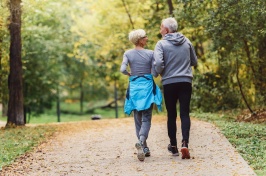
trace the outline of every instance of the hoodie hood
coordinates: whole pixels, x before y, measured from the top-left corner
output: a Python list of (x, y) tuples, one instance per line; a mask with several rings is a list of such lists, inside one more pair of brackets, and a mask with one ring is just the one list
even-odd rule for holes
[(167, 40), (173, 44), (174, 45), (182, 45), (186, 40), (185, 36), (183, 34), (179, 33), (169, 33), (165, 35), (163, 39), (163, 40)]

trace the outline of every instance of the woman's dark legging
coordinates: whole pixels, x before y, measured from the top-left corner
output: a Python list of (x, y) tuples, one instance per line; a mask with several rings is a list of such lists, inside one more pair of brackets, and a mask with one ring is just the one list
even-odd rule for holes
[(189, 136), (191, 123), (189, 114), (190, 108), (190, 101), (192, 92), (192, 88), (191, 83), (185, 82), (179, 82), (181, 83), (176, 83), (168, 84), (163, 86), (164, 90), (164, 96), (168, 119), (167, 122), (168, 135), (170, 139), (170, 143), (173, 147), (177, 145), (176, 133), (177, 129), (176, 121), (177, 115), (177, 110), (176, 105), (179, 100), (180, 108), (181, 127), (182, 131), (182, 142), (184, 141), (189, 142)]

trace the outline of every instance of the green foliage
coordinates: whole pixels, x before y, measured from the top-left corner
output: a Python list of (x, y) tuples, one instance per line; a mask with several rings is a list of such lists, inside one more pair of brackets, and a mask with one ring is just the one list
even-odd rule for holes
[[(238, 59), (241, 63), (239, 70), (241, 71), (240, 80), (243, 84), (243, 88), (246, 95), (254, 97), (251, 103), (260, 104), (266, 100), (265, 97), (266, 94), (265, 89), (265, 72), (266, 74), (265, 63), (266, 53), (262, 51), (262, 46), (265, 46), (265, 34), (266, 24), (265, 17), (266, 9), (265, 11), (266, 1), (260, 0), (255, 2), (250, 0), (233, 1), (227, 1), (223, 0), (217, 2), (217, 6), (210, 11), (210, 18), (206, 20), (206, 29), (207, 33), (211, 38), (214, 45), (214, 49), (218, 51), (220, 56), (219, 58), (222, 63), (232, 59)], [(246, 87), (251, 84), (255, 85), (252, 92), (250, 87)], [(224, 67), (233, 66), (229, 64)], [(233, 64), (234, 68), (236, 64), (231, 62)], [(260, 99), (262, 95), (264, 98)]]
[(255, 171), (258, 175), (262, 175), (266, 173), (266, 165), (265, 161), (266, 151), (266, 124), (254, 124), (250, 123), (236, 122), (235, 119), (236, 114), (230, 113), (222, 114), (200, 113), (196, 113), (191, 115), (191, 116), (214, 123), (217, 126), (230, 142)]
[[(207, 0), (203, 1), (193, 0), (183, 0), (173, 1), (174, 14), (169, 14), (169, 7), (167, 2), (162, 0), (142, 0), (138, 1), (130, 0), (121, 1), (103, 0), (94, 1), (90, 0), (81, 1), (67, 0), (54, 1), (50, 0), (43, 1), (27, 0), (22, 3), (23, 7), (22, 20), (23, 68), (25, 107), (33, 113), (41, 113), (52, 107), (52, 102), (59, 98), (63, 101), (69, 99), (82, 101), (103, 100), (110, 101), (113, 97), (115, 80), (117, 84), (119, 100), (124, 98), (128, 79), (119, 72), (124, 51), (133, 47), (128, 40), (128, 33), (134, 28), (141, 28), (145, 29), (149, 38), (147, 49), (153, 49), (156, 43), (161, 37), (159, 31), (162, 18), (173, 16), (177, 19), (179, 26), (178, 30), (190, 39), (194, 46), (200, 63), (195, 69), (194, 86), (195, 86), (192, 103), (194, 108), (206, 111), (244, 107), (235, 73), (239, 73), (239, 79), (248, 102), (255, 106), (259, 105), (264, 106), (266, 101), (266, 78), (265, 61), (266, 57), (265, 46), (266, 27), (265, 16), (265, 1), (261, 0), (254, 2), (250, 0), (230, 1), (225, 0), (219, 1)], [(8, 98), (7, 81), (9, 67), (8, 63), (9, 57), (8, 47), (9, 39), (7, 27), (9, 14), (6, 6), (6, 1), (1, 1), (0, 23), (1, 71), (0, 69), (1, 80), (0, 93), (2, 97), (0, 101), (7, 102)], [(240, 67), (235, 67), (237, 59)]]
[(51, 108), (53, 101), (57, 98), (56, 91), (62, 81), (63, 81), (64, 75), (62, 62), (70, 48), (68, 42), (71, 38), (69, 35), (69, 28), (68, 23), (64, 23), (66, 19), (62, 20), (67, 12), (63, 11), (58, 14), (57, 8), (62, 5), (63, 2), (58, 3), (50, 1), (45, 2), (47, 3), (37, 4), (29, 4), (25, 3), (26, 10), (23, 14), (24, 24), (23, 33), (23, 54), (24, 82), (24, 93), (25, 105), (28, 111), (36, 113), (43, 113), (46, 108)]
[(239, 102), (241, 102), (241, 98), (239, 94), (235, 94), (236, 90), (236, 85), (231, 82), (228, 82), (227, 77), (226, 70), (220, 70), (220, 69), (216, 72), (207, 72), (203, 74), (198, 73), (198, 72), (194, 75), (193, 94), (192, 98), (191, 105), (194, 109), (200, 109), (205, 112), (215, 112), (219, 110), (225, 110), (234, 109), (238, 107), (239, 107)]
[[(169, 9), (166, 3), (166, 1), (162, 0), (152, 0), (150, 3), (150, 7), (143, 9), (140, 13), (145, 20), (146, 20), (145, 25), (145, 29), (147, 33), (149, 41), (148, 44), (148, 48), (153, 50), (155, 45), (157, 42), (157, 41), (161, 39), (160, 28), (161, 22), (163, 18), (166, 18), (170, 16), (169, 11)], [(178, 7), (178, 4), (173, 4), (174, 8)]]
[(5, 105), (7, 105), (8, 97), (8, 89), (7, 84), (9, 69), (9, 51), (8, 30), (7, 25), (8, 27), (8, 21), (6, 21), (7, 18), (9, 14), (7, 7), (7, 1), (4, 0), (0, 2), (0, 86), (0, 102), (4, 104)]
[[(204, 111), (212, 110), (232, 108), (238, 104), (238, 107), (244, 107), (244, 101), (239, 101), (241, 95), (239, 90), (239, 86), (243, 89), (244, 95), (247, 99), (249, 104), (262, 105), (265, 100), (265, 73), (265, 62), (266, 52), (261, 48), (266, 46), (265, 41), (265, 1), (261, 0), (254, 2), (250, 0), (232, 1), (225, 0), (219, 1), (214, 1), (208, 0), (204, 1), (188, 0), (178, 0), (179, 5), (175, 11), (175, 15), (179, 23), (179, 30), (190, 38), (195, 47), (199, 62), (194, 82), (197, 88), (194, 95), (196, 94), (197, 105), (201, 106)], [(237, 84), (236, 75), (237, 71), (239, 74), (239, 81), (241, 85)], [(236, 58), (240, 65), (236, 68)], [(201, 100), (203, 105), (199, 105)], [(213, 86), (214, 83), (218, 86)], [(206, 93), (209, 95), (207, 98)]]
[(37, 127), (19, 127), (15, 128), (5, 129), (4, 128), (0, 129), (0, 136), (1, 140), (0, 147), (0, 171), (2, 167), (3, 166), (9, 164), (16, 158), (26, 152), (30, 151), (35, 147), (38, 145), (48, 137), (52, 135), (55, 131), (55, 128), (52, 126), (39, 126)]

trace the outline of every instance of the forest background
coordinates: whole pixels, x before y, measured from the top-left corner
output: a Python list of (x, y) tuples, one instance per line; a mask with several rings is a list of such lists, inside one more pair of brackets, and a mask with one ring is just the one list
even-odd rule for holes
[[(48, 112), (50, 108), (60, 107), (60, 103), (70, 104), (79, 103), (79, 114), (93, 113), (95, 106), (108, 107), (113, 107), (117, 104), (122, 107), (128, 82), (128, 77), (121, 74), (119, 70), (124, 52), (134, 46), (128, 41), (128, 34), (132, 29), (142, 28), (146, 30), (149, 40), (147, 49), (153, 49), (157, 41), (161, 39), (159, 28), (162, 19), (171, 16), (176, 18), (179, 26), (178, 30), (191, 40), (195, 48), (198, 58), (198, 65), (194, 70), (193, 93), (191, 104), (192, 111), (215, 112), (221, 110), (243, 109), (248, 108), (250, 112), (254, 113), (256, 109), (265, 107), (266, 97), (266, 9), (266, 2), (262, 0), (255, 1), (249, 0), (178, 0), (174, 1), (152, 0), (96, 0), (57, 0), (23, 0), (21, 4), (22, 10), (21, 28), (24, 110), (25, 118)], [(10, 18), (7, 0), (0, 0), (0, 102), (2, 106), (2, 117), (7, 116), (9, 95), (8, 88), (10, 35), (8, 29)], [(72, 113), (70, 106), (63, 110), (61, 104), (61, 113)], [(159, 78), (155, 78), (156, 83), (162, 88)]]
[[(88, 120), (90, 115), (97, 113), (105, 118), (124, 117), (122, 109), (129, 77), (122, 75), (119, 71), (123, 53), (134, 46), (128, 40), (128, 34), (132, 29), (142, 28), (146, 30), (149, 40), (147, 49), (153, 49), (157, 41), (161, 39), (159, 31), (162, 19), (171, 16), (177, 19), (179, 26), (178, 30), (191, 40), (195, 48), (198, 59), (198, 66), (194, 69), (193, 92), (191, 106), (192, 116), (215, 123), (232, 144), (259, 175), (265, 175), (265, 134), (266, 70), (266, 0), (166, 0), (74, 0), (0, 0), (0, 110), (2, 114), (0, 121), (10, 121), (22, 125), (26, 123), (38, 123), (61, 121), (67, 121)], [(55, 129), (48, 125), (32, 128), (0, 128), (1, 143), (0, 150), (0, 172), (2, 166), (10, 164), (15, 158), (23, 154), (48, 136), (53, 133)], [(14, 43), (22, 46), (21, 59), (22, 71), (13, 68), (14, 56), (19, 50), (13, 47), (11, 40), (21, 35), (21, 43)], [(246, 121), (255, 120), (261, 117), (263, 124), (242, 123), (236, 120), (236, 115), (227, 113), (238, 109), (245, 114), (239, 117)], [(22, 103), (23, 107), (17, 112), (19, 102), (13, 91), (23, 91)], [(14, 84), (12, 73), (22, 77), (22, 86)], [(14, 33), (14, 28), (21, 28), (21, 33)], [(155, 78), (156, 83), (162, 88), (159, 78)], [(15, 19), (21, 14), (21, 20)], [(216, 112), (223, 112), (217, 116)], [(13, 118), (17, 114), (21, 116)]]

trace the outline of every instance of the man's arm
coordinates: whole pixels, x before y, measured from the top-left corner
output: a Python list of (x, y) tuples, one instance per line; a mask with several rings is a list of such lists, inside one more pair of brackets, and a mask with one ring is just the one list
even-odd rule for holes
[(197, 58), (193, 45), (190, 43), (189, 42), (190, 48), (190, 56), (191, 66), (196, 66), (197, 64)]

